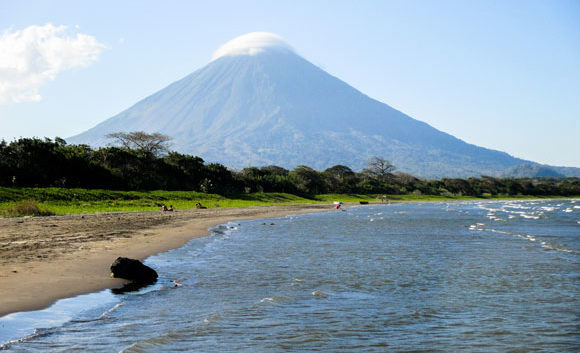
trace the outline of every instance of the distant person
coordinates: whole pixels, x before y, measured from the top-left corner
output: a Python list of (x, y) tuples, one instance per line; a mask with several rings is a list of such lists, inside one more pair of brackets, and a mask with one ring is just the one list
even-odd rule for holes
[(167, 210), (169, 212), (173, 212), (174, 210), (173, 206), (171, 204)]
[(197, 202), (199, 203), (196, 203), (196, 209), (206, 209), (206, 207), (202, 206), (201, 203)]
[(161, 212), (165, 212), (168, 211), (168, 210), (165, 204), (162, 204), (161, 207)]
[(335, 209), (338, 210), (339, 210), (341, 206), (340, 202), (339, 204), (336, 204)]

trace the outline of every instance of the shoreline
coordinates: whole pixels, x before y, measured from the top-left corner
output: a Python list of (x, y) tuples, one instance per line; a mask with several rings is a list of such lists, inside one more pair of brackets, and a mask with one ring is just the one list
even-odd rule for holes
[(256, 206), (239, 208), (199, 209), (170, 212), (128, 212), (44, 217), (0, 219), (0, 317), (17, 312), (38, 310), (48, 307), (60, 299), (120, 287), (128, 281), (110, 277), (110, 266), (117, 257), (122, 256), (143, 260), (150, 256), (181, 247), (192, 239), (209, 235), (209, 229), (232, 221), (275, 218), (291, 215), (330, 211), (334, 211), (333, 204), (303, 204), (299, 205)]
[[(233, 221), (275, 218), (299, 214), (334, 211), (334, 204), (330, 203), (302, 204), (180, 210), (163, 213), (158, 211), (140, 212), (119, 212), (84, 214), (74, 214), (44, 217), (0, 218), (0, 318), (13, 313), (45, 309), (61, 299), (121, 287), (129, 281), (110, 277), (110, 266), (117, 257), (122, 256), (144, 260), (150, 256), (181, 247), (192, 239), (209, 235), (209, 229)], [(346, 202), (344, 206), (353, 207), (361, 204)], [(423, 202), (396, 200), (389, 203)], [(377, 206), (383, 203), (370, 203)]]

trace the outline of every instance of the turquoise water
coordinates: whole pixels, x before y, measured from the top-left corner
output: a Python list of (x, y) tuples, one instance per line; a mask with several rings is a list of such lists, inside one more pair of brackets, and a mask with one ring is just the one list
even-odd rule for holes
[(12, 352), (179, 352), (300, 352), (313, 351), (336, 352), (491, 352), (580, 352), (580, 201), (551, 200), (397, 204), (356, 207), (349, 210), (228, 224), (215, 229), (212, 236), (193, 240), (182, 248), (149, 258), (146, 263), (158, 271), (162, 279), (155, 285), (136, 292), (115, 295), (107, 291), (60, 302), (45, 311), (10, 315), (0, 319), (0, 341), (7, 342), (2, 348)]

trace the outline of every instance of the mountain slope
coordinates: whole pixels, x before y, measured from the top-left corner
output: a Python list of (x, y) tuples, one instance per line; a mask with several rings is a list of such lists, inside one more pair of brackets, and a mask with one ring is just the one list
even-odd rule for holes
[(565, 177), (566, 175), (557, 171), (558, 167), (545, 166), (538, 164), (521, 164), (507, 169), (504, 171), (502, 176), (510, 177), (525, 178), (543, 178), (547, 177), (558, 178)]
[(370, 98), (337, 78), (330, 75), (289, 50), (263, 48), (259, 53), (221, 56), (200, 69), (139, 102), (128, 109), (87, 131), (67, 140), (72, 143), (85, 143), (95, 146), (102, 146), (109, 142), (103, 137), (110, 132), (133, 131), (160, 132), (173, 137), (172, 149), (200, 156), (207, 161), (215, 161), (238, 168), (273, 164), (289, 168), (304, 164), (320, 170), (338, 164), (348, 165), (356, 170), (364, 168), (369, 157), (377, 155), (390, 160), (402, 171), (425, 177), (497, 175), (504, 169), (527, 162), (504, 153), (471, 145)]

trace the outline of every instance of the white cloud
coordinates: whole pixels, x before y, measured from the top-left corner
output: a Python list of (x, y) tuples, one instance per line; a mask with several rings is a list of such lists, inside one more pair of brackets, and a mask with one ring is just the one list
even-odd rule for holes
[(70, 33), (65, 26), (55, 26), (49, 23), (43, 26), (34, 25), (21, 30), (7, 30), (0, 34), (0, 104), (13, 102), (40, 101), (42, 98), (38, 92), (39, 88), (47, 82), (54, 79), (62, 71), (79, 67), (84, 67), (97, 60), (99, 54), (107, 47), (103, 44), (98, 42), (95, 37), (80, 33)]
[(220, 47), (213, 55), (212, 60), (215, 60), (220, 57), (224, 56), (247, 55), (255, 55), (262, 52), (267, 49), (272, 49), (290, 51), (294, 51), (292, 47), (288, 44), (279, 36), (275, 34), (266, 32), (253, 32), (235, 38)]

